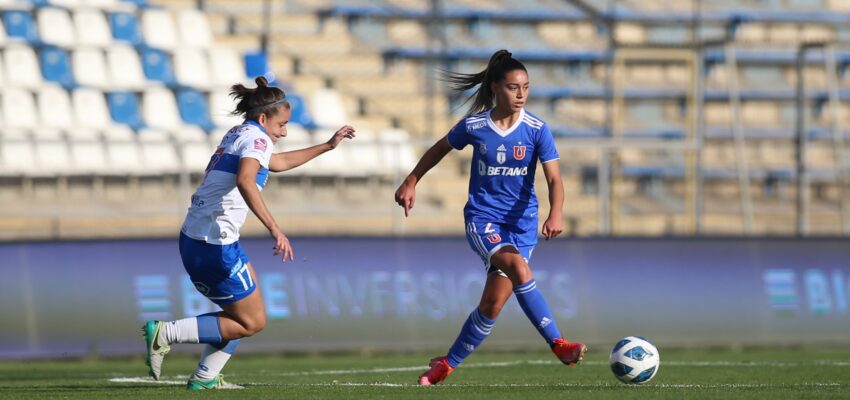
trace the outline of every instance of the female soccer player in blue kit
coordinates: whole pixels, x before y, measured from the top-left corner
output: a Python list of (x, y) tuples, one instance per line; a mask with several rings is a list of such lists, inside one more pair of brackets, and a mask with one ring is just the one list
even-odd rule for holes
[(273, 254), (281, 256), (282, 261), (294, 259), (293, 249), (266, 206), (260, 193), (266, 184), (269, 172), (281, 172), (297, 167), (325, 152), (334, 149), (344, 138), (354, 138), (354, 129), (347, 125), (340, 128), (326, 143), (303, 149), (272, 154), (273, 144), (287, 135), (286, 127), (292, 112), (282, 89), (268, 86), (266, 78), (256, 78), (257, 87), (252, 89), (239, 84), (232, 86), (230, 94), (239, 101), (233, 114), (245, 116), (242, 124), (234, 127), (225, 135), (206, 168), (206, 175), (195, 193), (180, 233), (179, 248), (184, 267), (198, 291), (221, 307), (222, 311), (167, 322), (150, 320), (142, 327), (147, 347), (146, 361), (151, 377), (159, 380), (162, 362), (172, 343), (206, 343), (198, 368), (188, 381), (187, 388), (195, 390), (235, 387), (222, 381), (220, 372), (235, 350), (241, 338), (252, 336), (262, 330), (266, 323), (266, 312), (252, 264), (238, 242), (239, 232), (250, 209), (268, 230), (274, 241)]
[(529, 90), (529, 81), (526, 68), (506, 50), (500, 50), (492, 55), (485, 70), (475, 74), (448, 73), (446, 77), (455, 90), (464, 91), (478, 87), (468, 115), (427, 151), (396, 191), (395, 199), (408, 215), (415, 202), (415, 185), (450, 151), (472, 146), (473, 153), (468, 201), (464, 209), (467, 239), (471, 247), (481, 258), (487, 270), (487, 278), (479, 306), (470, 314), (448, 354), (431, 360), (430, 369), (419, 377), (419, 385), (433, 385), (445, 380), (463, 360), (473, 352), (489, 334), (503, 306), (513, 293), (530, 321), (544, 338), (556, 356), (568, 366), (581, 362), (587, 348), (582, 342), (568, 342), (561, 336), (545, 298), (537, 287), (528, 263), (537, 240), (538, 210), (534, 187), (536, 162), (541, 161), (549, 190), (550, 212), (542, 227), (542, 234), (548, 240), (563, 232), (562, 210), (563, 190), (558, 163), (559, 158), (551, 133), (546, 124), (524, 109)]

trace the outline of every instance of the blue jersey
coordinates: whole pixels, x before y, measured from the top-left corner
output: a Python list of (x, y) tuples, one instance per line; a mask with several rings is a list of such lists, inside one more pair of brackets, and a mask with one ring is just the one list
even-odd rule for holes
[(467, 223), (491, 223), (505, 225), (520, 233), (531, 232), (515, 245), (532, 245), (536, 243), (537, 217), (538, 204), (534, 189), (535, 173), (538, 159), (542, 164), (560, 159), (552, 135), (545, 123), (523, 109), (516, 123), (506, 130), (499, 129), (490, 118), (490, 110), (464, 118), (448, 133), (447, 140), (452, 147), (459, 150), (469, 145), (473, 148), (468, 200), (463, 212)]

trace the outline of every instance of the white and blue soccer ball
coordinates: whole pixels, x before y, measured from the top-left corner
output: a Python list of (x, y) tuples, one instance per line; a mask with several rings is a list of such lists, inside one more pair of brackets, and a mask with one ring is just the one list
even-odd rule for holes
[(620, 340), (614, 347), (610, 356), (610, 366), (614, 374), (620, 381), (630, 384), (642, 384), (648, 382), (655, 376), (659, 369), (660, 357), (659, 353), (656, 347), (643, 337), (635, 336), (630, 336)]

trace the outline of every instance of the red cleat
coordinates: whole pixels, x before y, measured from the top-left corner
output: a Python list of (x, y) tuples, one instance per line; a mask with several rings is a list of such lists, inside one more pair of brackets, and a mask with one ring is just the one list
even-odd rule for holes
[(430, 369), (424, 373), (419, 378), (419, 384), (423, 386), (428, 386), (436, 384), (446, 379), (455, 369), (448, 364), (446, 356), (440, 356), (432, 359), (429, 365)]
[(553, 352), (561, 362), (571, 367), (583, 360), (584, 355), (588, 348), (581, 342), (569, 342), (562, 338), (558, 338), (553, 341), (551, 348)]

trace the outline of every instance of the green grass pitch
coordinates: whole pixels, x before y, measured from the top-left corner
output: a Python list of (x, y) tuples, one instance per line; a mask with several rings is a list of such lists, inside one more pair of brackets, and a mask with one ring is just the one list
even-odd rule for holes
[(227, 381), (246, 386), (241, 390), (223, 390), (194, 393), (184, 390), (185, 380), (194, 367), (196, 358), (174, 353), (165, 359), (162, 382), (156, 383), (148, 378), (142, 358), (42, 361), (0, 361), (0, 398), (17, 399), (41, 398), (88, 399), (173, 399), (209, 397), (232, 399), (504, 399), (697, 399), (718, 398), (753, 399), (850, 398), (850, 348), (827, 349), (729, 350), (662, 350), (662, 363), (658, 375), (650, 382), (641, 386), (632, 386), (619, 383), (610, 372), (605, 351), (592, 349), (582, 366), (568, 368), (556, 362), (549, 353), (476, 353), (442, 385), (426, 388), (415, 386), (416, 378), (424, 370), (430, 356), (423, 354), (361, 356), (351, 355), (295, 356), (262, 356), (237, 354), (224, 371)]

